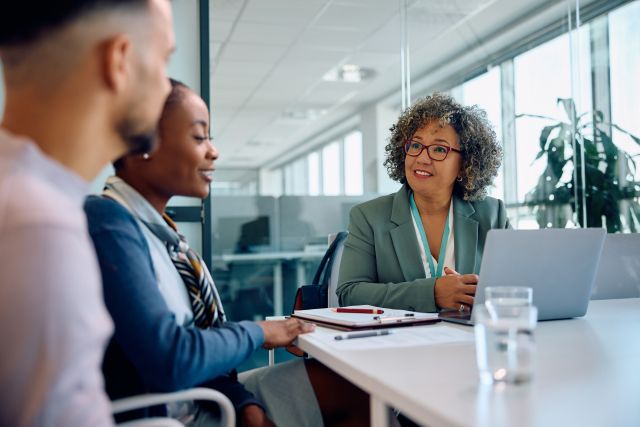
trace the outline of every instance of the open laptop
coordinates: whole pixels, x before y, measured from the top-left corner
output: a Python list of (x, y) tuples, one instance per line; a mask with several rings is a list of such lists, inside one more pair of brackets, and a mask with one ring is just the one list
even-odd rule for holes
[(590, 299), (640, 298), (640, 233), (631, 234), (608, 234), (605, 240), (597, 274)]
[[(500, 230), (492, 230), (488, 233), (479, 275), (480, 279), (476, 292), (475, 304), (484, 303), (484, 288), (491, 286), (524, 286), (533, 288), (533, 303), (538, 309), (538, 320), (562, 319), (582, 316), (586, 313), (606, 234), (604, 229), (585, 229)], [(456, 311), (442, 311), (439, 316), (441, 320), (472, 325), (470, 312), (460, 313)]]

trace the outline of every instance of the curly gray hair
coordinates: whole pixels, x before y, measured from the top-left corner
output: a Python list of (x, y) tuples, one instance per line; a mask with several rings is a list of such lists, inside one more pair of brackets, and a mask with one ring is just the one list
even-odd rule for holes
[(461, 155), (463, 160), (461, 170), (461, 179), (454, 184), (454, 192), (465, 200), (471, 201), (483, 199), (486, 195), (488, 186), (492, 184), (494, 179), (501, 164), (503, 151), (485, 111), (481, 109), (476, 105), (464, 107), (449, 96), (441, 93), (436, 93), (419, 100), (412, 106), (403, 112), (395, 125), (390, 128), (391, 134), (389, 142), (385, 147), (386, 157), (384, 164), (391, 178), (401, 183), (406, 183), (405, 168), (405, 156), (404, 145), (406, 141), (411, 139), (417, 130), (434, 121), (438, 121), (442, 127), (450, 123), (460, 138)]

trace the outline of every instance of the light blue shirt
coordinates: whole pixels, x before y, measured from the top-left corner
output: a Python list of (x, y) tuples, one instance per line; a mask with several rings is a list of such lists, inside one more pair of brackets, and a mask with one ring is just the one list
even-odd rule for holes
[(105, 393), (101, 367), (105, 347), (114, 327), (103, 303), (99, 268), (93, 246), (89, 236), (82, 204), (89, 187), (80, 177), (46, 156), (30, 141), (18, 138), (0, 129), (0, 342), (2, 346), (0, 353), (0, 426), (34, 426), (84, 427), (113, 425), (109, 402)]

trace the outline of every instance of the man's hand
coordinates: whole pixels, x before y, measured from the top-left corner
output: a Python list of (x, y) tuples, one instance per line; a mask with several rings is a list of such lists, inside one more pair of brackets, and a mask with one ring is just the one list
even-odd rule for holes
[(434, 288), (434, 293), (436, 305), (440, 308), (446, 308), (459, 310), (462, 305), (467, 312), (473, 304), (476, 290), (476, 285), (480, 278), (474, 274), (469, 274), (461, 275), (449, 267), (445, 267), (445, 275), (437, 279)]
[(283, 320), (265, 321), (257, 323), (263, 328), (265, 340), (263, 347), (268, 349), (276, 347), (283, 347), (289, 345), (299, 334), (311, 332), (315, 329), (315, 325), (293, 318)]
[(242, 427), (275, 427), (275, 425), (267, 416), (261, 407), (251, 404), (243, 408), (240, 414), (240, 421), (239, 425)]

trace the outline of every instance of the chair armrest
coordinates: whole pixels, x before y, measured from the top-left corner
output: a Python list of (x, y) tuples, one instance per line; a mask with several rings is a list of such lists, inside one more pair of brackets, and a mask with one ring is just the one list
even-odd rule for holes
[(155, 417), (153, 418), (149, 418), (138, 420), (130, 421), (118, 424), (116, 425), (119, 427), (185, 427), (184, 424), (175, 419), (169, 418)]
[(171, 402), (197, 400), (208, 400), (219, 404), (221, 415), (221, 426), (231, 427), (235, 427), (235, 411), (233, 406), (229, 399), (223, 394), (215, 390), (204, 388), (193, 388), (187, 390), (170, 393), (166, 393), (148, 394), (119, 399), (112, 402), (112, 413), (116, 414), (129, 411), (135, 409), (164, 404)]

